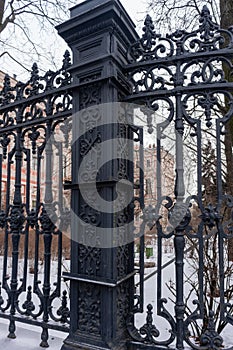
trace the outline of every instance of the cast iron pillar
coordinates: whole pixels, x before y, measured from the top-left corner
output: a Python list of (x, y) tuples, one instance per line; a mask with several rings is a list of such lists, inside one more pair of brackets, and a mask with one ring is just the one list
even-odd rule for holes
[[(133, 241), (130, 223), (133, 218), (133, 207), (128, 197), (133, 196), (129, 182), (133, 183), (133, 163), (127, 160), (132, 156), (132, 131), (128, 124), (131, 114), (125, 111), (125, 106), (117, 103), (131, 91), (121, 67), (126, 63), (128, 46), (138, 38), (132, 21), (118, 0), (88, 0), (71, 9), (71, 19), (58, 27), (58, 31), (72, 49), (73, 55), (73, 64), (71, 68), (73, 79), (73, 119), (72, 168), (71, 199), (73, 212), (71, 230), (71, 272), (64, 276), (70, 281), (71, 315), (70, 332), (61, 350), (90, 349), (126, 349), (128, 334), (126, 328), (126, 318), (133, 303), (134, 288)], [(125, 203), (123, 210), (120, 204)], [(116, 184), (123, 179), (122, 184)]]

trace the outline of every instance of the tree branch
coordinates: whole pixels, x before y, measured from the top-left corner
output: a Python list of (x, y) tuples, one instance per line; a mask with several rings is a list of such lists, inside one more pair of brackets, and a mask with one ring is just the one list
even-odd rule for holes
[(7, 55), (14, 61), (22, 67), (27, 71), (30, 72), (30, 69), (29, 69), (25, 66), (19, 61), (12, 56), (9, 52), (5, 51), (4, 52), (0, 54), (0, 58), (4, 56), (5, 55)]
[(9, 23), (14, 23), (16, 17), (15, 15), (15, 11), (13, 6), (14, 0), (11, 0), (9, 4), (11, 11), (10, 13), (3, 22), (3, 24), (1, 20), (0, 29), (0, 33), (6, 28)]

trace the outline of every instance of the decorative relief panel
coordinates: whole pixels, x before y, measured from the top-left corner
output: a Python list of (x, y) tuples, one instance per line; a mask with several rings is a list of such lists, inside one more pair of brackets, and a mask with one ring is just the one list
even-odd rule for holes
[(126, 323), (127, 317), (130, 311), (130, 286), (129, 282), (125, 282), (121, 284), (120, 284), (117, 289), (117, 326), (118, 332), (124, 331), (126, 327)]
[(90, 334), (101, 334), (101, 327), (100, 329), (101, 322), (101, 300), (100, 289), (94, 285), (85, 283), (81, 283), (79, 286), (79, 294), (78, 313), (79, 317), (78, 324), (78, 329), (83, 332)]
[(98, 272), (100, 268), (101, 262), (101, 249), (80, 244), (78, 248), (79, 274), (84, 274), (90, 276), (94, 276), (98, 275)]
[[(101, 85), (100, 83), (97, 83), (93, 84), (89, 84), (84, 87), (80, 89), (79, 97), (80, 103), (80, 110), (91, 106), (100, 104), (101, 102)], [(90, 76), (89, 79), (91, 79)]]

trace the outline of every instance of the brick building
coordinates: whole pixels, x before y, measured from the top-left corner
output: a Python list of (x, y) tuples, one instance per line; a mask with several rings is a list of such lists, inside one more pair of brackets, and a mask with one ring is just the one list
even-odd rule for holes
[[(144, 199), (145, 207), (151, 205), (154, 207), (156, 206), (158, 199), (158, 185), (159, 185), (157, 177), (157, 149), (155, 144), (149, 144), (147, 148), (146, 146), (143, 151), (144, 157), (143, 163), (144, 183)], [(160, 167), (161, 174), (160, 178), (161, 184), (160, 190), (161, 192), (161, 196), (168, 196), (173, 197), (174, 195), (175, 178), (174, 175), (174, 156), (162, 147), (160, 153), (161, 162)], [(139, 148), (136, 147), (134, 151), (134, 175), (135, 183), (139, 184), (140, 165), (140, 161)], [(142, 222), (142, 212), (139, 206), (138, 202), (135, 202), (135, 232), (138, 233)], [(146, 227), (146, 238), (145, 243), (150, 245), (152, 241), (156, 239), (156, 230)], [(166, 227), (167, 221), (167, 214), (165, 210), (161, 206), (160, 213), (163, 214), (162, 223), (164, 227)], [(135, 195), (138, 196), (139, 194), (139, 189), (135, 189)], [(170, 242), (167, 242), (169, 247)]]

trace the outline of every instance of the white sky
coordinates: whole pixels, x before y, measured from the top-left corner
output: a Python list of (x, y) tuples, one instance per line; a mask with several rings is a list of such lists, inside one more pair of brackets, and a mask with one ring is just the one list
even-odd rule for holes
[[(57, 34), (56, 36), (56, 31), (49, 33), (49, 36), (47, 32), (41, 33), (39, 25), (35, 22), (33, 25), (33, 37), (37, 43), (43, 47), (43, 51), (45, 55), (39, 59), (35, 58), (34, 60), (38, 65), (41, 70), (41, 75), (49, 69), (53, 69), (52, 70), (60, 68), (64, 52), (67, 48), (65, 42)], [(121, 0), (122, 4), (131, 17), (135, 24), (141, 29), (143, 22), (141, 21), (145, 18), (147, 5), (150, 0)], [(0, 70), (1, 70), (10, 75), (16, 74), (18, 80), (28, 80), (30, 73), (23, 68), (6, 55), (2, 56), (4, 57), (0, 57)], [(14, 35), (13, 36), (13, 43), (16, 41), (18, 42), (19, 51), (15, 51), (8, 49), (9, 53), (19, 61), (21, 62), (30, 70), (33, 62), (28, 58), (28, 62), (24, 61), (20, 56), (20, 51), (26, 49), (20, 42), (20, 37), (21, 33), (16, 31), (11, 30), (10, 35)], [(48, 52), (51, 52), (54, 57), (55, 66), (53, 66), (51, 62), (51, 58), (46, 57)], [(4, 35), (9, 35), (6, 31), (4, 31), (3, 38), (4, 41)], [(81, 3), (84, 1), (77, 0), (77, 4)], [(29, 22), (31, 27), (31, 22)], [(64, 17), (64, 21), (66, 20)], [(16, 40), (14, 38), (17, 37)]]
[(145, 12), (149, 2), (149, 0), (120, 0), (122, 4), (137, 26), (137, 22), (145, 17)]

